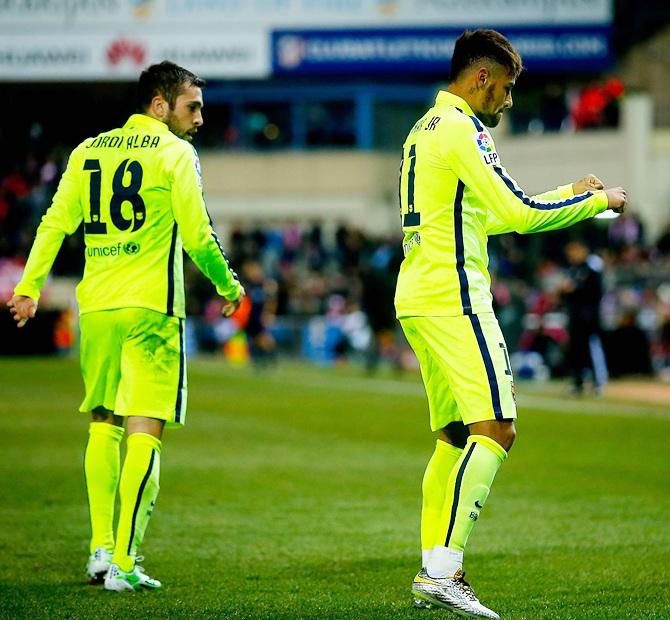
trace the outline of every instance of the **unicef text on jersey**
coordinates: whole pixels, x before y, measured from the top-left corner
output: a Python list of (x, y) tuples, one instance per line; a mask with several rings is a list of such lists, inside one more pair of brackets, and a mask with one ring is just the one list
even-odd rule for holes
[(123, 244), (119, 242), (113, 245), (108, 246), (86, 247), (86, 255), (89, 257), (100, 257), (104, 258), (111, 257), (116, 257), (124, 255), (134, 255), (140, 252), (140, 245), (132, 240)]

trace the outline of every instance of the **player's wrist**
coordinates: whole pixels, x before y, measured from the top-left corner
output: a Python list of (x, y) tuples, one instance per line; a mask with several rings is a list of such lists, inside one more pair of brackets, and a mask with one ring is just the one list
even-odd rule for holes
[(37, 303), (40, 297), (40, 292), (26, 285), (19, 283), (15, 288), (13, 292), (14, 296), (25, 297), (31, 299)]
[(609, 208), (609, 200), (607, 194), (604, 190), (595, 190), (594, 193), (594, 200), (596, 207), (596, 215), (605, 211)]
[(558, 186), (557, 190), (561, 199), (565, 199), (570, 198), (576, 195), (575, 187), (575, 183), (571, 183), (564, 185)]
[(235, 291), (232, 295), (228, 296), (226, 296), (227, 299), (232, 302), (236, 302), (240, 301), (241, 297), (243, 296), (244, 290), (243, 286), (242, 285), (238, 283), (238, 285)]

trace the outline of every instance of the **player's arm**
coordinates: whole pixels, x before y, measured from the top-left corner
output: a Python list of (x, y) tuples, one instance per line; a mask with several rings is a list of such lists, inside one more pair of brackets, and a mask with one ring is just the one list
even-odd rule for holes
[(230, 315), (236, 310), (243, 295), (244, 291), (235, 273), (230, 267), (221, 245), (212, 225), (202, 194), (202, 186), (197, 155), (190, 145), (184, 144), (174, 167), (173, 186), (173, 213), (179, 228), (184, 248), (199, 269), (215, 285), (217, 292), (229, 302), (224, 308), (224, 315)]
[[(487, 210), (486, 231), (488, 236), (514, 232), (515, 230), (511, 222), (499, 220), (494, 211)], [(562, 200), (574, 196), (573, 184), (569, 184), (553, 189), (531, 197), (532, 201), (545, 201)]]
[(548, 200), (542, 196), (538, 199), (528, 196), (507, 173), (500, 163), (498, 156), (492, 157), (490, 152), (484, 152), (478, 146), (476, 136), (486, 130), (477, 128), (466, 115), (462, 122), (457, 124), (455, 134), (446, 143), (445, 159), (463, 183), (483, 201), (490, 213), (490, 223), (486, 224), (491, 234), (514, 231), (524, 233), (552, 230), (565, 227), (594, 216), (608, 208), (608, 196), (602, 191), (589, 191), (572, 197)]
[(81, 168), (81, 159), (78, 148), (71, 155), (66, 170), (61, 179), (51, 205), (43, 217), (39, 226), (21, 279), (14, 290), (14, 295), (8, 304), (18, 326), (22, 327), (28, 319), (34, 317), (41, 291), (64, 239), (65, 235), (74, 234), (83, 219), (83, 213), (79, 193), (79, 176)]
[[(603, 189), (603, 183), (594, 175), (590, 174), (573, 183), (560, 186), (536, 195), (531, 196), (532, 201), (556, 201), (563, 200), (588, 191)], [(488, 210), (487, 217), (487, 226), (486, 231), (488, 235), (492, 235), (513, 232), (514, 230), (511, 225), (506, 222), (498, 220), (492, 212)]]

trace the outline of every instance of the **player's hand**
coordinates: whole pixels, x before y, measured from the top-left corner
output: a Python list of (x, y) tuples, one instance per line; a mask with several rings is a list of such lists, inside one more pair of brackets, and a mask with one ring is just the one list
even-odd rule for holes
[(37, 308), (37, 301), (29, 297), (14, 295), (7, 303), (7, 304), (14, 319), (17, 323), (17, 328), (22, 328), (30, 318), (34, 318)]
[(588, 191), (601, 190), (605, 187), (602, 182), (599, 178), (592, 174), (588, 174), (583, 178), (573, 183), (573, 191), (575, 195), (578, 195)]
[(625, 190), (621, 187), (616, 187), (605, 190), (608, 200), (608, 208), (615, 212), (620, 214), (624, 212), (627, 204), (627, 195)]
[(240, 287), (241, 291), (240, 296), (235, 300), (233, 301), (225, 299), (222, 308), (222, 315), (227, 318), (231, 317), (237, 310), (246, 294), (246, 293), (243, 287)]

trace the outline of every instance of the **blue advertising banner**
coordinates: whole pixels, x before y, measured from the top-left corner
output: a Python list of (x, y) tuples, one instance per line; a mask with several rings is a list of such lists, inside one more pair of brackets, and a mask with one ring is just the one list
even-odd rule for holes
[[(402, 28), (398, 29), (357, 29), (277, 30), (272, 33), (272, 69), (275, 76), (373, 75), (405, 73), (410, 74), (446, 74), (455, 42), (463, 30), (449, 29)], [(595, 71), (607, 68), (611, 62), (610, 28), (606, 26), (579, 27), (500, 28), (521, 53), (526, 70), (555, 72)]]

